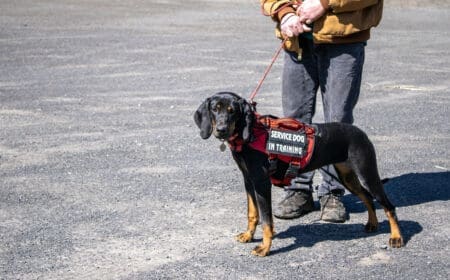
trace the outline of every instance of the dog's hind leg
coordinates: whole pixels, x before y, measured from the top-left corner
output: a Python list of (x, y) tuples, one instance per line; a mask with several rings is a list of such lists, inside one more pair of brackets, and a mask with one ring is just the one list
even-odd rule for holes
[(391, 230), (391, 236), (389, 240), (389, 245), (394, 248), (399, 248), (403, 246), (404, 244), (403, 239), (398, 223), (397, 217), (395, 211), (396, 210), (388, 210), (384, 208), (386, 215), (388, 218)]
[(372, 195), (383, 208), (388, 219), (390, 225), (391, 235), (389, 241), (389, 245), (394, 248), (398, 248), (404, 245), (402, 236), (395, 211), (395, 208), (386, 195), (385, 191), (377, 170), (376, 164), (376, 160), (371, 161), (367, 159), (365, 164), (354, 168), (360, 178), (363, 185)]
[(337, 172), (341, 181), (348, 190), (360, 198), (368, 210), (368, 221), (365, 227), (365, 232), (375, 232), (378, 228), (378, 220), (376, 214), (375, 208), (371, 194), (366, 190), (362, 186), (357, 176), (353, 170), (344, 163), (339, 163), (334, 165)]
[(404, 245), (403, 239), (400, 228), (398, 224), (398, 220), (396, 215), (395, 208), (389, 200), (385, 193), (383, 186), (380, 179), (376, 180), (373, 180), (362, 183), (367, 186), (372, 193), (375, 198), (380, 204), (383, 208), (388, 219), (391, 231), (391, 235), (389, 241), (389, 245), (394, 248), (398, 248)]

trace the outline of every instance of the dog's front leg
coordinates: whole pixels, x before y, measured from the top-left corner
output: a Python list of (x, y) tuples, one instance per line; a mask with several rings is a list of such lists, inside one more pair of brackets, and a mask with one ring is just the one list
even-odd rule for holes
[(253, 240), (253, 236), (255, 233), (256, 227), (258, 224), (259, 218), (258, 214), (258, 210), (256, 207), (255, 201), (253, 196), (248, 192), (247, 193), (247, 217), (248, 221), (247, 225), (247, 229), (245, 232), (241, 233), (236, 236), (236, 240), (242, 243), (245, 243), (250, 242)]
[(247, 215), (248, 221), (247, 230), (241, 233), (236, 236), (236, 240), (242, 243), (247, 243), (252, 241), (257, 226), (259, 221), (259, 214), (256, 202), (254, 187), (254, 185), (250, 178), (248, 165), (245, 158), (243, 154), (239, 153), (233, 153), (233, 157), (242, 173), (244, 178), (245, 188), (247, 196)]
[(258, 221), (262, 222), (263, 234), (263, 238), (262, 243), (255, 247), (251, 254), (259, 256), (265, 256), (269, 254), (272, 242), (272, 238), (274, 234), (271, 200), (271, 182), (267, 171), (268, 167), (268, 163), (266, 155), (257, 151), (247, 150), (247, 153), (233, 153), (233, 156), (244, 176), (245, 185), (247, 193), (248, 209), (248, 226), (247, 231), (238, 235), (237, 238), (240, 242), (248, 242), (252, 240)]
[(247, 202), (248, 209), (247, 210), (248, 225), (246, 231), (237, 235), (236, 238), (239, 242), (244, 243), (250, 242), (254, 239), (253, 238), (257, 225), (259, 221), (259, 215), (256, 203), (253, 186), (252, 187), (250, 182), (246, 182)]
[(256, 170), (252, 171), (255, 192), (255, 196), (260, 219), (262, 225), (263, 233), (263, 238), (262, 243), (255, 247), (251, 254), (259, 256), (266, 256), (269, 254), (272, 243), (272, 239), (274, 234), (274, 230), (272, 213), (271, 196), (271, 183), (269, 177), (262, 166)]
[(256, 198), (258, 206), (263, 232), (263, 238), (262, 243), (255, 247), (251, 254), (259, 256), (265, 256), (269, 254), (272, 243), (272, 239), (274, 234), (274, 230), (272, 213), (271, 198), (271, 184), (268, 178), (265, 180), (261, 180), (255, 184), (255, 188)]

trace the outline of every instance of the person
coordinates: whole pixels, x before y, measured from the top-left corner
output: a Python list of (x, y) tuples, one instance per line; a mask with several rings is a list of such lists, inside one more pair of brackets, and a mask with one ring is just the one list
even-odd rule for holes
[[(321, 93), (325, 122), (336, 122), (353, 123), (353, 110), (359, 98), (366, 43), (370, 36), (370, 29), (378, 24), (381, 20), (383, 5), (383, 0), (306, 0), (302, 2), (295, 2), (287, 0), (260, 0), (264, 14), (270, 16), (277, 24), (276, 33), (279, 38), (288, 38), (284, 46), (285, 52), (282, 76), (282, 108), (285, 116), (294, 118), (310, 124), (315, 113), (316, 97), (319, 88)], [(314, 204), (312, 196), (312, 185), (314, 172), (310, 172), (293, 179), (290, 186), (286, 187), (286, 197), (274, 208), (274, 216), (283, 219), (297, 218), (314, 210)], [(316, 188), (321, 210), (321, 220), (329, 222), (345, 222), (348, 216), (341, 199), (345, 192), (332, 165), (321, 169), (322, 183)]]

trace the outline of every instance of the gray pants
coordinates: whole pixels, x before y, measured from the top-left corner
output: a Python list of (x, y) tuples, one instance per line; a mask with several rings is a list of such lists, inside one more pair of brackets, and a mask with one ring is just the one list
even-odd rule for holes
[[(300, 42), (303, 52), (301, 62), (297, 58), (297, 54), (288, 52), (285, 53), (282, 81), (282, 104), (284, 116), (295, 118), (306, 123), (311, 123), (315, 111), (316, 97), (319, 87), (322, 97), (325, 122), (338, 122), (353, 123), (353, 109), (357, 102), (360, 90), (365, 51), (365, 43), (341, 44), (330, 44), (314, 45), (312, 40), (301, 38)], [(320, 197), (333, 191), (343, 194), (345, 190), (341, 183), (337, 180), (336, 172), (331, 165), (320, 169), (323, 181), (318, 188), (318, 196)], [(314, 172), (307, 172), (292, 180), (292, 185), (286, 189), (296, 189), (311, 190)]]

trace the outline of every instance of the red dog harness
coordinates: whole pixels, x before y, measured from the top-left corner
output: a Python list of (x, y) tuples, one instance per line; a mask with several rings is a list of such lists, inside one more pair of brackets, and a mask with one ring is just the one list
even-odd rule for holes
[[(286, 186), (291, 184), (291, 180), (297, 176), (300, 170), (307, 166), (311, 159), (313, 154), (315, 138), (315, 128), (291, 118), (278, 118), (270, 116), (261, 116), (255, 112), (256, 121), (253, 127), (253, 140), (247, 144), (250, 148), (259, 151), (268, 155), (270, 164), (269, 172), (271, 175), (271, 181), (273, 185), (281, 187)], [(240, 152), (245, 141), (237, 135), (228, 139), (229, 146), (232, 151)], [(276, 178), (272, 176), (277, 167), (279, 160), (289, 165), (283, 178)]]

